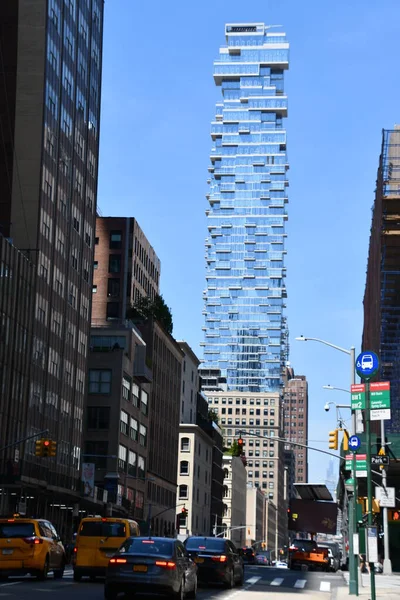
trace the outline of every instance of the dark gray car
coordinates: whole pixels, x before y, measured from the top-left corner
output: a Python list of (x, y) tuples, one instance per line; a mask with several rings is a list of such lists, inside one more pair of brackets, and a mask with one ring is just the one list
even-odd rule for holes
[(127, 539), (116, 554), (111, 558), (107, 568), (104, 595), (106, 600), (115, 600), (120, 592), (129, 593), (147, 593), (164, 594), (177, 600), (181, 600), (185, 597), (190, 598), (196, 598), (197, 588), (197, 568), (195, 564), (189, 557), (182, 543), (176, 539), (155, 537), (133, 537)]

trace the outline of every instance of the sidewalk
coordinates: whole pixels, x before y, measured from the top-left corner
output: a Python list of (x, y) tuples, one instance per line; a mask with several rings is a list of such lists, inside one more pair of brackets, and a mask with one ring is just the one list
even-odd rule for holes
[[(375, 574), (376, 599), (385, 598), (385, 600), (400, 600), (400, 574), (385, 575), (381, 574)], [(370, 574), (362, 574), (359, 589), (359, 596), (365, 599), (371, 599), (370, 584)], [(341, 572), (347, 586), (337, 588), (337, 600), (342, 600), (355, 597), (349, 595), (348, 590), (349, 572)]]

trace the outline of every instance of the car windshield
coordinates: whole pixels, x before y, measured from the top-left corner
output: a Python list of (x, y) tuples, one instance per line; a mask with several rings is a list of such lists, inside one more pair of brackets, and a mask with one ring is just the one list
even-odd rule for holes
[(310, 551), (317, 547), (317, 543), (311, 540), (293, 540), (292, 545), (296, 548), (306, 551)]
[(79, 534), (80, 536), (93, 537), (125, 537), (125, 525), (122, 523), (116, 522), (86, 521), (88, 522), (83, 522)]
[(35, 531), (33, 523), (0, 523), (0, 538), (23, 538), (35, 536)]
[(213, 538), (208, 539), (196, 537), (194, 538), (189, 538), (185, 543), (186, 549), (189, 551), (199, 551), (197, 550), (206, 551), (223, 551), (225, 547), (225, 542), (223, 539)]
[(133, 554), (160, 555), (172, 557), (173, 553), (173, 541), (167, 540), (148, 539), (130, 538), (120, 547), (120, 552), (124, 552)]

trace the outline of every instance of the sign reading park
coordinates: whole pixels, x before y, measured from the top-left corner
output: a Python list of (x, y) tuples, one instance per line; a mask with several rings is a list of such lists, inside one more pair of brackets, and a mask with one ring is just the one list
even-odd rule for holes
[(387, 420), (391, 418), (390, 401), (390, 382), (376, 382), (370, 384), (370, 410), (371, 408), (370, 416), (371, 420)]

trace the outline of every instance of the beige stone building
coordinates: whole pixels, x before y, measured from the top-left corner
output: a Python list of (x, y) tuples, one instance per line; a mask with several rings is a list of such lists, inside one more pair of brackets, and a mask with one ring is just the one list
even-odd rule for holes
[(228, 538), (238, 547), (244, 546), (246, 534), (245, 528), (237, 529), (236, 528), (246, 526), (246, 489), (247, 476), (246, 469), (241, 458), (227, 454), (223, 455), (224, 483), (223, 500), (224, 504), (223, 511), (223, 527), (226, 531), (224, 537)]
[[(210, 436), (197, 425), (193, 424), (181, 424), (179, 428), (179, 447), (177, 484), (178, 482), (177, 507), (177, 533), (182, 536), (187, 535), (210, 535), (211, 526), (210, 521), (212, 469), (213, 442)], [(181, 516), (181, 511), (184, 506), (188, 512), (186, 519)]]
[[(281, 437), (282, 431), (282, 414), (280, 396), (279, 392), (261, 393), (249, 393), (234, 391), (225, 392), (221, 391), (206, 391), (210, 409), (218, 415), (219, 424), (223, 431), (225, 447), (229, 448), (241, 433), (244, 441), (244, 451), (247, 463), (247, 483), (248, 487), (258, 488), (268, 500), (272, 501), (277, 506), (284, 506), (284, 445), (273, 438)], [(286, 538), (287, 522), (285, 508), (278, 515), (278, 532), (279, 546), (283, 545)]]
[(266, 539), (265, 520), (265, 496), (259, 488), (254, 488), (248, 487), (246, 491), (246, 519), (245, 542), (246, 547), (254, 545), (259, 546)]

